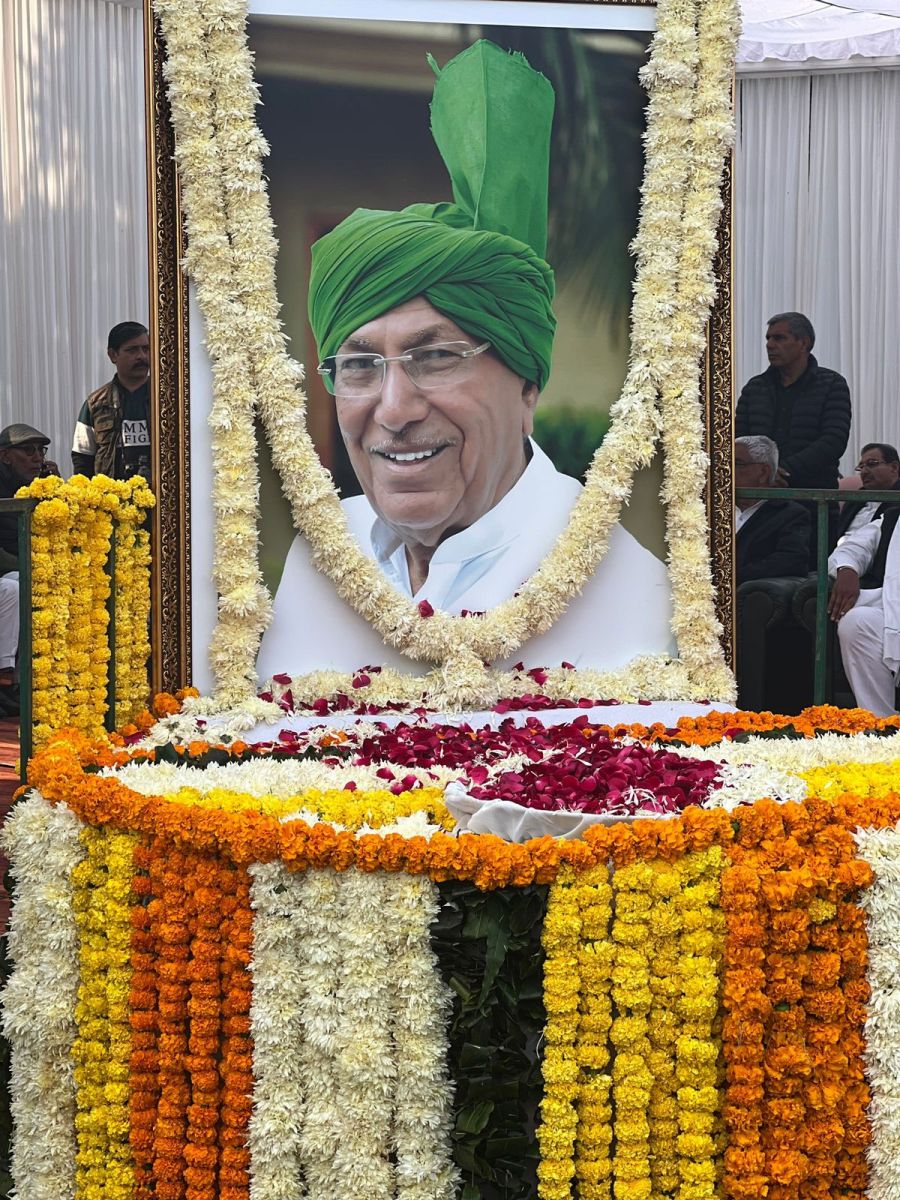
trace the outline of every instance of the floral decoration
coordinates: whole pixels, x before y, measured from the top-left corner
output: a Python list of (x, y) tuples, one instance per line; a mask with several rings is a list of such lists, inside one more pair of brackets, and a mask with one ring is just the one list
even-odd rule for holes
[[(258, 569), (256, 465), (249, 430), (255, 409), (260, 412), (298, 530), (309, 540), (316, 565), (387, 642), (414, 660), (439, 664), (423, 684), (444, 708), (472, 706), (498, 693), (485, 664), (507, 658), (530, 637), (549, 628), (596, 570), (629, 489), (635, 465), (650, 461), (662, 421), (677, 419), (679, 438), (667, 440), (668, 488), (681, 488), (669, 524), (674, 599), (681, 663), (647, 659), (658, 697), (674, 685), (681, 695), (731, 696), (734, 687), (718, 647), (706, 539), (695, 483), (702, 482), (703, 456), (696, 367), (714, 287), (712, 267), (719, 203), (716, 194), (731, 130), (731, 75), (737, 25), (735, 0), (666, 0), (657, 6), (657, 29), (644, 79), (650, 91), (646, 170), (635, 253), (637, 260), (630, 368), (608, 434), (597, 453), (567, 529), (542, 565), (516, 596), (475, 621), (442, 613), (424, 614), (391, 586), (350, 536), (335, 492), (307, 434), (299, 369), (287, 358), (275, 291), (275, 244), (261, 164), (265, 146), (253, 118), (258, 96), (246, 43), (244, 5), (236, 0), (154, 0), (167, 45), (166, 73), (189, 232), (187, 268), (197, 286), (213, 368), (214, 501), (217, 517), (215, 579), (219, 596), (219, 623), (212, 648), (218, 700), (237, 705), (251, 697), (257, 647), (271, 609)], [(610, 674), (608, 694), (633, 691), (639, 669)]]
[(146, 703), (148, 688), (150, 564), (149, 534), (144, 527), (146, 514), (156, 501), (141, 477), (123, 481), (77, 475), (66, 481), (57, 476), (40, 477), (16, 494), (40, 500), (32, 516), (33, 698), (34, 744), (39, 747), (55, 731), (71, 725), (94, 737), (102, 733), (107, 709), (107, 677), (110, 658), (108, 603), (111, 589), (109, 571), (111, 540), (116, 537), (116, 717), (126, 720)]

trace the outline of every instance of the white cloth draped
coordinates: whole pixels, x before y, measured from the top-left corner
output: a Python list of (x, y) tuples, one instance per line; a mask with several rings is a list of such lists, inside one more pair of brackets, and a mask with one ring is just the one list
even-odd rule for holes
[(900, 54), (900, 0), (746, 0), (742, 0), (743, 27), (738, 49), (738, 62), (755, 62), (774, 59), (789, 62), (803, 61), (813, 58), (826, 61), (845, 60), (851, 56), (882, 57)]
[(51, 437), (50, 453), (65, 474), (71, 473), (70, 449), (77, 411), (88, 392), (110, 378), (113, 370), (105, 355), (107, 331), (120, 320), (148, 321), (143, 35), (141, 7), (99, 0), (1, 0), (0, 11), (0, 428), (13, 421), (26, 421)]
[(798, 310), (808, 314), (817, 332), (815, 354), (822, 364), (837, 370), (848, 379), (853, 407), (851, 437), (841, 466), (846, 474), (855, 463), (861, 446), (870, 440), (900, 444), (900, 405), (896, 402), (900, 369), (900, 288), (896, 287), (900, 251), (900, 170), (900, 69), (742, 77), (738, 82), (738, 135), (735, 177), (735, 390), (765, 367), (764, 334), (766, 318), (781, 311)]

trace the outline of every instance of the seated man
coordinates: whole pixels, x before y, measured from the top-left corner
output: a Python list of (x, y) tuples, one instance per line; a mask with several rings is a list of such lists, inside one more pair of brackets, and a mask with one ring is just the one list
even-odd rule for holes
[[(737, 584), (765, 578), (800, 577), (806, 573), (810, 527), (809, 515), (804, 507), (791, 501), (736, 499), (736, 538), (735, 567)], [(762, 435), (736, 438), (734, 459), (736, 487), (773, 487), (777, 478), (779, 455), (774, 440)]]
[[(491, 609), (513, 596), (539, 566), (566, 527), (583, 485), (559, 472), (531, 437), (535, 406), (549, 376), (555, 328), (553, 270), (545, 260), (552, 87), (544, 77), (493, 44), (479, 41), (440, 71), (431, 112), (433, 134), (450, 172), (455, 203), (415, 204), (398, 212), (359, 208), (313, 246), (309, 288), (309, 317), (321, 358), (318, 371), (333, 399), (338, 426), (364, 495), (343, 501), (349, 530), (397, 591), (421, 606), (467, 616)], [(558, 622), (514, 655), (529, 665), (620, 667), (639, 654), (671, 653), (671, 593), (666, 566), (618, 524), (597, 572)], [(411, 669), (313, 568), (308, 543), (297, 537), (288, 556), (257, 665), (261, 676), (375, 663)], [(495, 103), (477, 114), (471, 98), (488, 90)]]
[[(17, 693), (14, 683), (19, 631), (18, 521), (14, 514), (1, 514), (0, 519), (0, 715), (14, 715), (18, 712)], [(13, 498), (18, 489), (29, 484), (40, 475), (59, 474), (55, 464), (44, 459), (50, 439), (29, 425), (17, 423), (0, 430), (0, 498)]]
[[(900, 457), (893, 446), (883, 443), (868, 443), (862, 449), (856, 471), (859, 477), (861, 490), (900, 490)], [(836, 527), (836, 541), (840, 540), (845, 534), (866, 524), (887, 512), (888, 505), (872, 502), (867, 504), (844, 503)]]
[(837, 546), (828, 560), (829, 576), (835, 580), (828, 603), (829, 616), (836, 622), (844, 668), (858, 705), (880, 716), (894, 715), (896, 678), (900, 662), (900, 539), (895, 543), (892, 537), (900, 511), (900, 505), (890, 507), (881, 517), (848, 533)]

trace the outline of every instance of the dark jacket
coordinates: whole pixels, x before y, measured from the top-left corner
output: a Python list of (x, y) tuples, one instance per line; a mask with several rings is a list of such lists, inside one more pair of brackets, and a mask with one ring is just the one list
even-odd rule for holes
[(123, 389), (115, 375), (110, 382), (101, 386), (88, 396), (86, 404), (90, 412), (96, 446), (94, 456), (72, 450), (72, 459), (74, 472), (88, 476), (105, 475), (111, 478), (124, 478), (123, 451), (120, 440), (123, 420)]
[[(18, 522), (15, 514), (0, 514), (0, 575), (18, 569)], [(13, 498), (16, 492), (23, 484), (15, 478), (4, 463), (0, 463), (0, 498), (7, 499)]]
[(764, 502), (738, 531), (736, 539), (735, 568), (737, 583), (766, 578), (803, 576), (807, 573), (810, 533), (810, 517), (806, 508), (796, 502), (771, 500)]
[(847, 445), (851, 422), (851, 402), (846, 380), (837, 372), (819, 366), (814, 356), (810, 355), (807, 371), (788, 388), (782, 388), (777, 368), (773, 367), (748, 381), (739, 397), (735, 417), (735, 436), (766, 435), (778, 443), (781, 466), (790, 473), (790, 487), (836, 488), (838, 484), (838, 462)]
[(900, 512), (900, 506), (886, 506), (882, 524), (882, 530), (878, 546), (870, 566), (860, 578), (860, 589), (871, 589), (883, 587), (887, 554), (890, 543)]
[[(857, 504), (844, 503), (835, 528), (834, 543), (847, 532), (851, 522), (861, 506)], [(874, 512), (869, 520), (875, 520), (894, 506), (883, 502)], [(893, 486), (893, 490), (900, 491), (900, 478)], [(900, 496), (897, 501), (900, 503)]]

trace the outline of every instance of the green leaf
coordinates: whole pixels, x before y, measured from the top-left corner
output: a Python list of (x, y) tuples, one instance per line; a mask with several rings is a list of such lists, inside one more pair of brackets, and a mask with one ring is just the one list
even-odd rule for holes
[(496, 1046), (482, 1046), (468, 1042), (463, 1044), (460, 1052), (459, 1063), (462, 1068), (471, 1069), (478, 1067), (489, 1066), (497, 1051)]
[(456, 1128), (459, 1132), (470, 1133), (480, 1133), (486, 1126), (494, 1110), (494, 1103), (490, 1101), (481, 1101), (465, 1106), (458, 1113), (456, 1124)]

